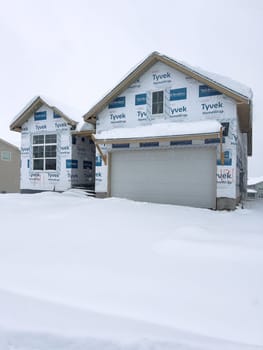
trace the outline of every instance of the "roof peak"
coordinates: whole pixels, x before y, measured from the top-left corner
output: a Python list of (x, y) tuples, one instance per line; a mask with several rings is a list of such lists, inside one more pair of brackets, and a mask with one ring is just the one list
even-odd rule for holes
[(14, 131), (20, 131), (22, 124), (26, 122), (30, 116), (35, 110), (40, 108), (44, 104), (55, 111), (59, 114), (69, 123), (76, 126), (79, 122), (75, 120), (80, 118), (80, 113), (71, 107), (55, 100), (46, 96), (40, 94), (33, 97), (25, 106), (15, 117), (12, 121), (10, 125), (10, 129)]

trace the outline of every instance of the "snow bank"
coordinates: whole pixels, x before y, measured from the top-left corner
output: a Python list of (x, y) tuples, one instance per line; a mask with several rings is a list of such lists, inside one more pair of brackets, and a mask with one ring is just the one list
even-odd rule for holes
[(253, 346), (244, 346), (226, 341), (201, 336), (156, 324), (94, 312), (86, 309), (75, 308), (60, 304), (52, 303), (34, 298), (16, 294), (6, 291), (0, 290), (0, 304), (1, 312), (5, 317), (5, 321), (0, 321), (0, 350), (7, 350), (48, 350), (52, 349), (75, 350), (88, 349), (97, 350), (127, 350), (173, 350), (177, 349), (184, 350), (199, 349), (208, 350), (212, 349), (217, 350), (225, 349), (230, 350), (258, 350)]
[(92, 199), (79, 195), (64, 195), (52, 192), (34, 195), (0, 194), (0, 349), (18, 350), (53, 349), (118, 349), (178, 349), (182, 350), (199, 349), (260, 349), (263, 345), (263, 282), (261, 277), (263, 273), (263, 201), (253, 201), (246, 205), (246, 209), (233, 212), (216, 212), (208, 210), (157, 204), (142, 203), (112, 198), (108, 199)]

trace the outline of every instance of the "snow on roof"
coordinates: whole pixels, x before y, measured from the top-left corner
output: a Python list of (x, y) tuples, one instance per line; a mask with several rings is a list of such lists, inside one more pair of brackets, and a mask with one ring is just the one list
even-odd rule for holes
[(175, 61), (178, 63), (186, 67), (187, 69), (192, 71), (198, 74), (202, 75), (215, 83), (219, 84), (223, 86), (228, 89), (238, 93), (250, 99), (252, 99), (253, 95), (252, 89), (245, 85), (228, 77), (215, 73), (207, 71), (201, 68), (192, 66), (185, 62), (181, 61)]
[(218, 121), (212, 120), (202, 120), (204, 121), (188, 122), (180, 122), (168, 123), (154, 124), (145, 126), (141, 126), (130, 128), (117, 128), (106, 131), (103, 131), (95, 135), (96, 139), (100, 140), (113, 139), (144, 138), (151, 137), (158, 137), (186, 135), (198, 134), (215, 133), (220, 131), (221, 125)]
[(223, 89), (227, 95), (227, 92), (246, 99), (252, 99), (252, 90), (247, 86), (225, 76), (209, 72), (198, 67), (192, 66), (185, 62), (173, 59), (158, 52), (153, 52), (141, 61), (135, 66), (116, 84), (114, 88), (108, 91), (98, 100), (97, 100), (83, 117), (86, 120), (95, 115), (111, 100), (124, 91), (127, 87), (141, 75), (149, 69), (149, 65), (154, 64), (159, 61), (170, 66), (175, 69), (182, 69), (187, 72), (184, 74), (195, 75), (196, 80), (205, 80), (208, 86), (209, 82), (214, 84)]
[(257, 191), (253, 189), (247, 189), (247, 193), (257, 193)]
[(88, 122), (84, 122), (84, 123), (80, 125), (78, 129), (80, 130), (78, 131), (93, 131), (95, 130), (95, 126), (92, 124)]
[(254, 177), (248, 178), (247, 184), (249, 185), (253, 185), (263, 182), (263, 176), (259, 176), (261, 177)]
[(80, 122), (81, 120), (81, 112), (75, 108), (55, 99), (48, 97), (44, 95), (40, 95), (41, 99), (45, 101), (50, 107), (55, 107), (60, 110), (67, 116), (72, 119), (76, 121), (76, 122)]
[(12, 124), (25, 112), (26, 112), (26, 111), (35, 101), (39, 96), (33, 96), (35, 97), (31, 99), (19, 112), (19, 113), (16, 114), (11, 121), (11, 125)]
[(48, 97), (44, 95), (38, 95), (33, 97), (17, 115), (12, 119), (11, 124), (12, 124), (25, 113), (30, 106), (39, 98), (43, 100), (43, 102), (47, 104), (50, 108), (55, 108), (62, 112), (66, 116), (76, 122), (76, 123), (81, 121), (81, 115), (80, 111), (79, 111), (74, 108), (52, 98)]

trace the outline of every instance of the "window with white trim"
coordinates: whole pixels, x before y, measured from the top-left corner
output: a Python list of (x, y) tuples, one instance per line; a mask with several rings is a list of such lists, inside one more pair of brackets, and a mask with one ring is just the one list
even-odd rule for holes
[(162, 90), (160, 91), (158, 91), (152, 92), (152, 113), (153, 115), (158, 114), (162, 114), (164, 111), (164, 91)]
[(56, 170), (57, 152), (57, 135), (55, 134), (49, 134), (45, 135), (34, 135), (33, 138), (33, 170)]

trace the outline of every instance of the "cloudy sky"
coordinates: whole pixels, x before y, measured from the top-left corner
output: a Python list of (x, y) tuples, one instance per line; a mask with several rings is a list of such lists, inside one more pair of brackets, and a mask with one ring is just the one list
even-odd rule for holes
[(263, 94), (261, 87), (263, 56), (262, 38), (263, 34), (263, 0), (257, 0), (136, 0), (9, 0), (0, 0), (0, 114), (0, 137), (17, 145), (21, 142), (19, 133), (9, 131), (10, 121), (34, 95), (43, 94), (66, 103), (80, 110), (80, 117), (103, 95), (111, 88), (135, 65), (153, 51), (158, 51), (175, 59), (181, 60), (198, 67), (230, 77), (252, 88), (254, 95), (254, 129), (253, 156), (249, 162), (249, 176), (263, 176), (263, 159), (261, 151), (263, 147), (263, 138), (260, 133), (263, 128), (263, 115), (259, 109)]

